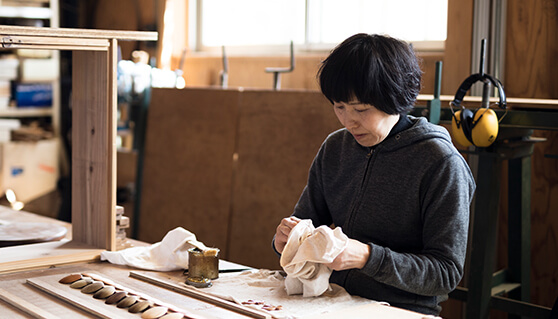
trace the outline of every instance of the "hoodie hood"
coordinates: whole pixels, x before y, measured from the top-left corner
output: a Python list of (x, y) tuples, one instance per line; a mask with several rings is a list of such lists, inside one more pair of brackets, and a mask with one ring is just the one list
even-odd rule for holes
[(416, 144), (428, 139), (441, 139), (448, 143), (452, 143), (450, 134), (444, 127), (430, 123), (423, 117), (415, 117), (410, 115), (406, 115), (413, 124), (411, 127), (394, 135), (390, 136), (376, 146), (376, 150), (388, 151), (394, 151), (412, 144)]

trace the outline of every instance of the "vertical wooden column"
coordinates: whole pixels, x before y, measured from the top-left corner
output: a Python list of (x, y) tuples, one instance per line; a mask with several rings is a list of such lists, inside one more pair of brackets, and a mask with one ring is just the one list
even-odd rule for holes
[(500, 174), (502, 162), (497, 154), (485, 152), (480, 154), (478, 167), (476, 197), (474, 207), (474, 221), (472, 229), (472, 250), (470, 262), (469, 278), (469, 289), (467, 299), (467, 306), (466, 319), (487, 319), (489, 314), (491, 296), (492, 280), (495, 264), (496, 240), (496, 229), (498, 217), (499, 190), (500, 188)]
[[(529, 302), (531, 298), (530, 271), (531, 271), (531, 162), (531, 156), (526, 156), (509, 160), (508, 169), (509, 188), (508, 193), (508, 265), (510, 280), (521, 284), (520, 288), (510, 292), (509, 297), (520, 301)], [(513, 318), (520, 318), (517, 315)]]
[(112, 39), (107, 51), (73, 51), (72, 100), (72, 216), (73, 240), (109, 250), (115, 250), (116, 163), (116, 83), (117, 41)]

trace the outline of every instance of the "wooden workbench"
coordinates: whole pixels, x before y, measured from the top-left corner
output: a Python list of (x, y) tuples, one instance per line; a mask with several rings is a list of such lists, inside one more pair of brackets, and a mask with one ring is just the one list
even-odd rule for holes
[[(76, 273), (91, 274), (112, 283), (116, 286), (178, 311), (183, 311), (206, 319), (219, 318), (265, 318), (270, 313), (255, 307), (251, 308), (219, 299), (213, 299), (211, 294), (206, 293), (210, 290), (199, 289), (200, 293), (188, 294), (190, 286), (184, 284), (186, 278), (182, 270), (169, 272), (148, 271), (126, 266), (114, 265), (107, 262), (92, 261), (62, 265), (54, 261), (51, 265), (38, 266), (31, 270), (14, 270), (0, 275), (0, 318), (95, 318), (104, 316), (110, 318), (140, 318), (140, 314), (132, 314), (113, 305), (106, 305), (103, 300), (96, 299), (66, 285), (57, 282), (65, 276)], [(317, 310), (315, 314), (305, 308), (304, 312), (311, 314), (301, 318), (351, 318), (368, 317), (372, 315), (383, 318), (402, 318), (417, 319), (425, 317), (419, 314), (359, 298), (353, 303), (344, 303), (335, 308)], [(50, 223), (71, 228), (70, 224), (27, 212), (12, 210), (6, 207), (0, 206), (0, 218), (5, 221), (37, 222)], [(220, 273), (220, 278), (213, 281), (213, 287), (226, 292), (241, 301), (243, 297), (234, 295), (239, 291), (239, 285), (230, 282), (231, 276), (239, 276), (246, 273), (234, 272)], [(300, 312), (301, 307), (317, 309), (324, 304), (324, 296), (317, 298), (307, 298), (308, 302), (301, 296), (292, 296), (293, 303), (283, 305), (292, 312)], [(244, 270), (248, 267), (220, 260), (220, 270)], [(39, 255), (41, 245), (29, 245), (8, 247), (3, 249), (17, 251), (25, 246), (35, 246)], [(45, 243), (62, 245), (69, 240), (65, 239), (59, 242)], [(254, 299), (270, 298), (260, 295), (254, 295)], [(278, 291), (278, 295), (284, 300), (285, 292)], [(135, 246), (148, 244), (133, 241)], [(253, 269), (252, 271), (269, 272), (274, 271)], [(0, 261), (5, 257), (0, 254)]]

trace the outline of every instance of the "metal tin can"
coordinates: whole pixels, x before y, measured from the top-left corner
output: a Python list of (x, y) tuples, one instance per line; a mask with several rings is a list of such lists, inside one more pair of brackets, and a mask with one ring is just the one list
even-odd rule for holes
[(215, 248), (210, 248), (203, 251), (197, 248), (192, 248), (188, 250), (188, 276), (194, 278), (200, 278), (217, 279), (219, 276), (219, 249)]

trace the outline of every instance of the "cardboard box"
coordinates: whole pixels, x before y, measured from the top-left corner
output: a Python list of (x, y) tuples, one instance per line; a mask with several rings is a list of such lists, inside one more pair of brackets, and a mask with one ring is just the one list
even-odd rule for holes
[(35, 142), (10, 142), (0, 143), (0, 188), (3, 195), (7, 189), (11, 189), (15, 192), (17, 200), (25, 203), (44, 195), (56, 189), (59, 175), (58, 159), (59, 147), (57, 138)]

